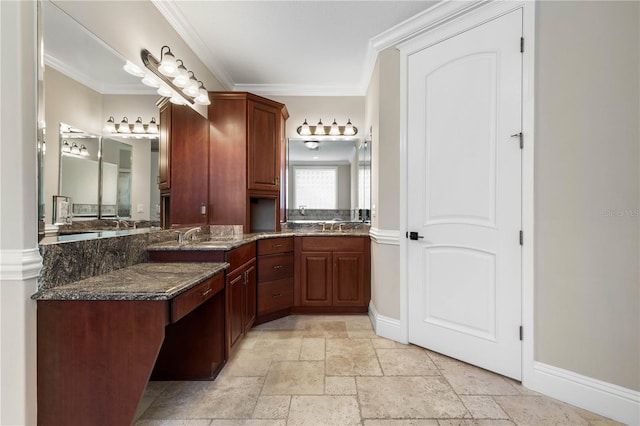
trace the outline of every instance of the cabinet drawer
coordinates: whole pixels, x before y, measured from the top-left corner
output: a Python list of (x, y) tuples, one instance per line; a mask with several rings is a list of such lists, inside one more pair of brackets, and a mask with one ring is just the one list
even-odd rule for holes
[(363, 237), (300, 237), (302, 240), (302, 251), (349, 251), (364, 252), (365, 248), (365, 241)]
[(256, 246), (255, 241), (251, 243), (247, 244), (230, 251), (226, 255), (226, 260), (230, 265), (227, 271), (232, 271), (246, 263), (252, 259), (256, 257)]
[(258, 315), (262, 315), (284, 309), (292, 307), (293, 303), (293, 278), (286, 278), (280, 280), (267, 282), (258, 284)]
[(294, 248), (294, 241), (292, 237), (286, 237), (282, 238), (272, 238), (258, 241), (257, 249), (258, 251), (258, 255), (265, 255), (279, 253), (292, 252)]
[(179, 320), (224, 288), (224, 274), (218, 274), (171, 300), (171, 317), (170, 319), (172, 323)]
[(258, 259), (258, 282), (263, 282), (276, 280), (293, 276), (294, 266), (294, 257), (292, 253), (288, 254), (279, 254), (264, 256), (260, 256)]

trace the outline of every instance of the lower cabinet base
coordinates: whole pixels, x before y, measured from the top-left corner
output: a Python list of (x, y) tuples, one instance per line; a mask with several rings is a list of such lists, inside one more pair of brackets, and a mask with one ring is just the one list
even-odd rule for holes
[(368, 307), (364, 306), (343, 307), (327, 306), (299, 306), (291, 308), (291, 314), (355, 314), (368, 313)]
[(290, 307), (285, 309), (274, 312), (269, 313), (260, 315), (256, 318), (254, 325), (258, 325), (278, 319), (291, 315), (292, 310)]

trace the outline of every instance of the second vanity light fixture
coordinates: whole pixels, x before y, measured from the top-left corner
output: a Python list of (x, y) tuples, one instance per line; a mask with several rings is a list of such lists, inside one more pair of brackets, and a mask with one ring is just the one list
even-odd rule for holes
[(137, 77), (142, 77), (142, 84), (159, 89), (157, 91), (161, 96), (168, 97), (172, 103), (180, 105), (191, 105), (195, 104), (209, 106), (210, 102), (208, 93), (202, 82), (198, 80), (193, 72), (188, 70), (181, 59), (176, 59), (169, 46), (164, 45), (161, 49), (160, 54), (160, 60), (156, 59), (148, 50), (144, 49), (141, 52), (141, 58), (145, 66), (150, 72), (146, 72), (142, 70), (132, 62), (128, 61), (124, 67), (125, 71)]
[(301, 136), (356, 136), (358, 129), (351, 123), (350, 118), (345, 126), (339, 126), (335, 118), (330, 126), (325, 126), (320, 118), (316, 126), (310, 126), (305, 119), (302, 125), (297, 128), (297, 133)]
[(142, 137), (153, 138), (158, 136), (158, 129), (155, 117), (152, 117), (151, 121), (147, 125), (143, 124), (141, 117), (138, 117), (134, 124), (130, 124), (127, 117), (123, 117), (122, 121), (116, 126), (114, 117), (110, 115), (103, 130), (106, 133), (116, 133), (124, 135), (132, 135), (135, 137)]

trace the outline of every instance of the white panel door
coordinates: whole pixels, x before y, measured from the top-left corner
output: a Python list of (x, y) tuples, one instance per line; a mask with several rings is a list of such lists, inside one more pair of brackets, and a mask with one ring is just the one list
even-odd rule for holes
[(521, 56), (522, 12), (517, 10), (408, 56), (408, 229), (418, 233), (422, 238), (409, 241), (409, 340), (413, 343), (516, 379), (521, 377), (521, 343), (519, 333), (521, 321), (521, 151), (518, 138), (510, 135), (519, 133), (521, 128)]

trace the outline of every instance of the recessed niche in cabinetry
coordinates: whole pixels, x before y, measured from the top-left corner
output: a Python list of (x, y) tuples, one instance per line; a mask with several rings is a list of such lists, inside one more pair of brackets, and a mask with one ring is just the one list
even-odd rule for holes
[(278, 205), (276, 198), (256, 198), (252, 197), (250, 200), (250, 225), (251, 227), (250, 232), (272, 232), (276, 231), (276, 223), (277, 225), (276, 213)]

